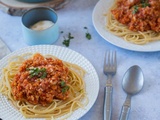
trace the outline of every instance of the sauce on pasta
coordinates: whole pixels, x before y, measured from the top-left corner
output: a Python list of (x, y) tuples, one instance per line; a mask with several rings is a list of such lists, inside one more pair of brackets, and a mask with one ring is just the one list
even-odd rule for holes
[(14, 98), (14, 99), (22, 101), (27, 101), (32, 104), (40, 104), (43, 106), (45, 106), (53, 101), (53, 99), (66, 100), (68, 97), (69, 92), (68, 91), (69, 87), (67, 87), (68, 79), (69, 79), (68, 74), (68, 68), (63, 65), (62, 61), (58, 59), (46, 58), (39, 54), (36, 54), (33, 56), (34, 57), (23, 62), (19, 69), (19, 70), (18, 74), (16, 74), (12, 83), (12, 91)]
[(160, 32), (160, 1), (158, 0), (118, 0), (116, 4), (117, 6), (117, 7), (111, 10), (111, 12), (116, 20), (121, 23), (128, 26), (129, 30), (134, 31), (142, 31), (140, 32), (151, 30), (156, 32)]

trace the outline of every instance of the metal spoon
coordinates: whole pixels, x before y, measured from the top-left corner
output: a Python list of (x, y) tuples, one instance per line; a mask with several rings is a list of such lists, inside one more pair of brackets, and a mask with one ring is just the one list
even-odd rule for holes
[(122, 81), (122, 85), (123, 89), (127, 94), (127, 96), (122, 108), (120, 118), (119, 120), (126, 120), (128, 119), (131, 103), (131, 97), (141, 91), (142, 87), (143, 87), (144, 79), (143, 73), (140, 67), (136, 65), (135, 65), (131, 67), (125, 72), (127, 73), (125, 73)]

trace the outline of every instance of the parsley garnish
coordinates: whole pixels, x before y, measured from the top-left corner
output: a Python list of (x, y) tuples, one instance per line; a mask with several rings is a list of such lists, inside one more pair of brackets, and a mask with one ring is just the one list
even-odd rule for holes
[(83, 28), (87, 30), (86, 34), (85, 34), (87, 39), (90, 40), (91, 39), (91, 35), (88, 31), (88, 28), (86, 27)]
[(64, 36), (64, 40), (63, 43), (67, 48), (69, 46), (71, 38), (72, 39), (74, 39), (74, 37), (70, 35), (72, 34), (70, 33), (69, 32), (67, 40)]
[(148, 0), (141, 0), (142, 7), (144, 8), (148, 6), (149, 6)]
[(134, 14), (138, 12), (138, 5), (134, 5), (136, 6), (133, 6), (133, 10), (132, 13)]
[(29, 74), (31, 78), (37, 76), (35, 77), (42, 78), (46, 78), (47, 74), (46, 69), (44, 68), (27, 68), (26, 70), (30, 71), (29, 72)]
[(69, 86), (67, 86), (65, 81), (62, 80), (60, 83), (60, 85), (62, 89), (61, 88), (62, 93), (64, 93), (68, 91), (69, 90)]
[(64, 93), (68, 91), (69, 90), (69, 86), (66, 86), (62, 88), (62, 93)]
[(65, 81), (62, 80), (60, 83), (61, 87), (64, 87), (66, 85)]
[(141, 7), (145, 8), (145, 7), (149, 6), (148, 0), (141, 0), (140, 3), (140, 5), (135, 5), (134, 4), (132, 13), (135, 14), (138, 12), (139, 7)]
[(89, 41), (91, 38), (91, 34), (90, 33), (86, 33), (86, 37)]

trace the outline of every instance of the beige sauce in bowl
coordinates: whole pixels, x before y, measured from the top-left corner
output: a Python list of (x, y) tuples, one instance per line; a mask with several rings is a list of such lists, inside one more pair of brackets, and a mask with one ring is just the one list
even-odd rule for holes
[(31, 26), (30, 29), (35, 30), (44, 30), (54, 25), (55, 24), (51, 21), (47, 20), (42, 20), (44, 21), (40, 21)]

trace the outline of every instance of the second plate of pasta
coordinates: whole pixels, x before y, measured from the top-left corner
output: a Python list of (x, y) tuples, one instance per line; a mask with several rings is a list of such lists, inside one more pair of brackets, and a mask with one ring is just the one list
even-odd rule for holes
[(122, 38), (115, 35), (114, 35), (107, 30), (106, 27), (106, 18), (105, 14), (107, 13), (114, 1), (112, 0), (100, 0), (96, 5), (93, 11), (92, 18), (93, 24), (95, 28), (99, 35), (103, 38), (108, 42), (112, 44), (121, 48), (134, 51), (143, 52), (149, 52), (160, 51), (160, 41), (151, 42), (143, 45), (137, 45), (126, 41)]

